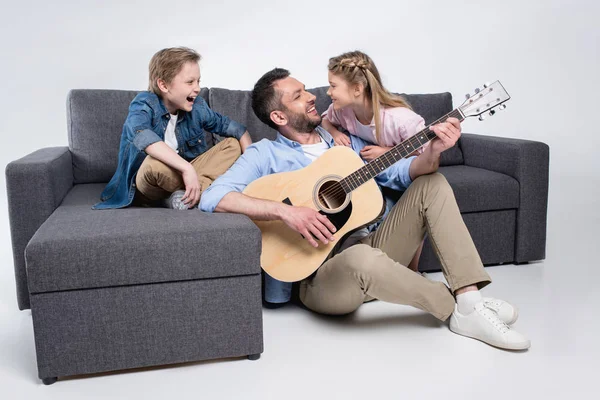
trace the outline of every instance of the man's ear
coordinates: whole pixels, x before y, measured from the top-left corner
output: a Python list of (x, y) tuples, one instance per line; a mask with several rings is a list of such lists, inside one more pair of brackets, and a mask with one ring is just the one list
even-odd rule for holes
[(281, 111), (277, 110), (270, 112), (270, 117), (273, 122), (277, 125), (279, 126), (283, 126), (287, 125), (288, 121), (288, 119), (285, 113)]
[(164, 80), (159, 78), (158, 80), (157, 78), (157, 85), (159, 89), (162, 93), (168, 93), (169, 90), (165, 81)]

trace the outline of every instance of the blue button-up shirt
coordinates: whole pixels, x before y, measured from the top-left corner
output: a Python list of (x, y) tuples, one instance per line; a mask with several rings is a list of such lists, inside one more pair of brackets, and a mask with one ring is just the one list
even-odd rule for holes
[[(263, 176), (275, 173), (293, 171), (308, 166), (312, 161), (304, 155), (301, 144), (278, 134), (275, 141), (264, 139), (248, 147), (244, 153), (225, 174), (216, 179), (208, 189), (203, 192), (199, 206), (202, 211), (213, 212), (223, 197), (231, 191), (242, 192), (249, 183)], [(374, 178), (377, 183), (395, 190), (404, 191), (412, 182), (409, 172), (410, 165), (415, 157), (410, 157), (400, 160)], [(265, 300), (272, 303), (284, 303), (290, 300), (291, 294), (291, 283), (281, 282), (266, 275), (265, 286)], [(360, 138), (350, 135), (351, 148), (359, 155), (361, 150), (370, 143)], [(330, 148), (334, 146), (334, 141), (331, 135), (323, 128), (319, 126), (315, 129)]]
[[(164, 141), (164, 134), (168, 123), (170, 119), (170, 115), (160, 98), (152, 92), (140, 92), (129, 105), (129, 112), (123, 127), (121, 137), (117, 170), (101, 195), (101, 202), (95, 205), (93, 209), (106, 209), (126, 207), (132, 203), (135, 193), (135, 176), (146, 156), (145, 148), (156, 142)], [(192, 111), (188, 112), (179, 111), (175, 131), (175, 135), (177, 139), (179, 155), (189, 162), (207, 150), (206, 137), (206, 131), (229, 137), (240, 139), (246, 130), (246, 127), (210, 109), (204, 99), (198, 95), (194, 102)]]

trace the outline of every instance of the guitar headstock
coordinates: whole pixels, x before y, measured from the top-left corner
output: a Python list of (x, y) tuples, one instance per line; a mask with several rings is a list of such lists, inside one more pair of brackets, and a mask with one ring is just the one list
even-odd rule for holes
[(485, 117), (485, 113), (489, 111), (489, 115), (494, 115), (496, 107), (501, 110), (507, 107), (503, 103), (509, 100), (510, 96), (499, 81), (496, 81), (490, 84), (487, 83), (483, 85), (483, 89), (475, 89), (475, 93), (471, 95), (467, 94), (465, 101), (459, 108), (465, 117), (479, 116), (479, 120), (483, 120)]

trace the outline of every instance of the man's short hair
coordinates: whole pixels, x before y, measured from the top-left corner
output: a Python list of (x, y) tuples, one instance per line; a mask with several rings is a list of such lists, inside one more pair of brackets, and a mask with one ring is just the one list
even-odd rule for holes
[(181, 70), (184, 65), (188, 62), (200, 62), (201, 56), (195, 50), (185, 47), (176, 47), (174, 48), (166, 48), (159, 51), (155, 54), (150, 61), (149, 68), (149, 83), (148, 90), (160, 96), (161, 93), (156, 80), (161, 79), (167, 83), (171, 83), (173, 79)]
[(284, 79), (290, 76), (290, 72), (288, 70), (280, 68), (276, 68), (264, 74), (256, 83), (252, 92), (252, 108), (257, 117), (264, 123), (276, 130), (280, 128), (271, 120), (270, 115), (272, 111), (285, 108), (281, 102), (282, 93), (278, 92), (274, 86), (275, 82), (279, 80)]

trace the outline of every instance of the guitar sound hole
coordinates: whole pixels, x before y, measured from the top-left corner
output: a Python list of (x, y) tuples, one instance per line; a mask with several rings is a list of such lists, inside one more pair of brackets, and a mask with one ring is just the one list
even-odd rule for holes
[(340, 207), (345, 203), (347, 195), (343, 189), (338, 181), (325, 181), (321, 186), (318, 191), (318, 198), (319, 202), (324, 209), (332, 210), (336, 209)]

